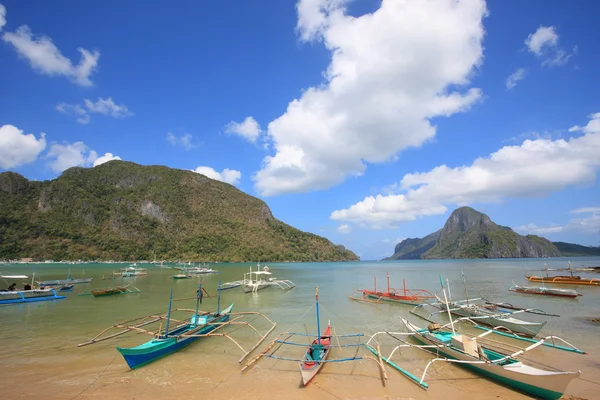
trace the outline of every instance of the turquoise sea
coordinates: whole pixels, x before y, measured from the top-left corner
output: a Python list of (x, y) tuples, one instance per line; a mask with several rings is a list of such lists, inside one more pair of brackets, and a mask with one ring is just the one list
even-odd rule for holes
[[(0, 264), (2, 274), (35, 274), (41, 280), (66, 278), (70, 267), (72, 278), (91, 277), (93, 283), (77, 285), (65, 300), (0, 306), (0, 386), (10, 399), (37, 396), (60, 399), (105, 397), (124, 398), (234, 398), (239, 391), (248, 390), (252, 398), (402, 398), (435, 398), (451, 386), (458, 397), (468, 392), (481, 394), (480, 398), (524, 398), (516, 393), (464, 372), (455, 366), (443, 366), (432, 378), (430, 391), (422, 391), (388, 368), (389, 384), (382, 389), (376, 367), (360, 364), (358, 368), (333, 365), (327, 366), (312, 388), (298, 389), (297, 366), (279, 362), (260, 362), (257, 367), (241, 376), (237, 361), (241, 355), (232, 344), (221, 338), (202, 339), (180, 352), (135, 371), (130, 371), (115, 349), (115, 345), (135, 345), (149, 339), (144, 335), (129, 335), (82, 348), (76, 347), (111, 324), (146, 314), (166, 312), (171, 288), (175, 299), (194, 296), (200, 279), (178, 280), (169, 279), (178, 271), (149, 264), (138, 265), (148, 268), (148, 276), (122, 279), (140, 289), (140, 293), (98, 298), (76, 295), (85, 289), (112, 286), (111, 273), (129, 264)], [(352, 301), (348, 298), (357, 288), (373, 288), (373, 276), (377, 277), (377, 287), (386, 287), (386, 273), (390, 274), (392, 287), (401, 288), (405, 279), (407, 288), (440, 292), (440, 276), (448, 280), (453, 299), (481, 298), (539, 309), (562, 316), (557, 318), (523, 314), (517, 317), (531, 321), (549, 321), (540, 334), (560, 336), (591, 354), (580, 356), (554, 351), (542, 351), (541, 357), (555, 366), (582, 369), (582, 379), (572, 382), (568, 393), (583, 398), (600, 398), (600, 344), (600, 326), (589, 322), (590, 318), (600, 318), (600, 287), (573, 286), (584, 296), (573, 299), (518, 294), (507, 291), (512, 283), (527, 284), (524, 274), (537, 273), (544, 266), (560, 268), (567, 266), (568, 258), (549, 259), (462, 260), (326, 263), (265, 263), (276, 278), (293, 280), (297, 287), (285, 292), (271, 287), (254, 294), (244, 294), (241, 288), (223, 291), (221, 301), (223, 307), (235, 302), (235, 311), (260, 311), (278, 324), (275, 332), (282, 332), (293, 326), (295, 331), (317, 332), (314, 310), (315, 289), (318, 285), (323, 323), (330, 319), (338, 334), (358, 332), (370, 334), (377, 331), (402, 330), (400, 316), (425, 324), (408, 314), (412, 307), (394, 304), (371, 304)], [(239, 280), (252, 264), (217, 264), (210, 265), (220, 273), (201, 276), (208, 294), (215, 295), (218, 282)], [(600, 257), (570, 259), (573, 266), (600, 265)], [(201, 310), (212, 311), (216, 306), (216, 297), (205, 298)], [(417, 358), (428, 359), (427, 355), (407, 354), (408, 370)], [(174, 307), (194, 307), (194, 300), (174, 302)], [(395, 384), (407, 392), (389, 397)], [(421, 362), (413, 367), (419, 371), (423, 366)], [(0, 287), (9, 286), (0, 280)]]

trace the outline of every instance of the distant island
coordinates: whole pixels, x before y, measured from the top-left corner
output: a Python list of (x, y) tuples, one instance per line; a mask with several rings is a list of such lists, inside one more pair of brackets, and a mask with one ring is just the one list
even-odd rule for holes
[(263, 201), (247, 194), (230, 185), (191, 171), (173, 169), (162, 166), (143, 166), (129, 162), (114, 160), (93, 168), (74, 167), (66, 170), (56, 179), (48, 181), (30, 181), (15, 172), (0, 173), (0, 260), (28, 258), (35, 260), (170, 260), (238, 262), (251, 261), (328, 261), (359, 260), (354, 253), (317, 235), (300, 231), (276, 219)]
[(479, 212), (469, 207), (462, 207), (457, 209), (450, 215), (443, 228), (422, 238), (410, 238), (402, 241), (395, 246), (394, 254), (385, 260), (420, 259), (462, 259), (485, 258), (528, 258), (574, 256), (595, 256), (600, 255), (600, 248), (590, 247), (561, 242), (552, 242), (542, 237), (534, 235), (521, 236), (510, 228), (496, 224), (485, 214)]

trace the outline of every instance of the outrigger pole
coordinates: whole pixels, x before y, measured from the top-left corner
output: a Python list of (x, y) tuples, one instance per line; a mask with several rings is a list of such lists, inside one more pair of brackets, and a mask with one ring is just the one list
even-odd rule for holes
[(318, 298), (318, 285), (316, 288), (316, 308), (317, 328), (317, 342), (319, 345), (321, 344), (320, 339), (321, 335), (320, 324), (319, 307)]

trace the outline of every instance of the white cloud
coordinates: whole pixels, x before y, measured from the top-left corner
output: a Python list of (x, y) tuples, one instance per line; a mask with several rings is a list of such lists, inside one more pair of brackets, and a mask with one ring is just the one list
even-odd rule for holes
[(363, 175), (367, 163), (385, 162), (404, 149), (421, 145), (435, 136), (436, 129), (428, 119), (468, 110), (482, 95), (480, 89), (468, 88), (469, 78), (482, 61), (483, 19), (487, 12), (483, 0), (456, 1), (452, 0), (406, 1), (383, 0), (379, 9), (372, 13), (356, 17), (345, 15), (344, 0), (301, 0), (298, 4), (298, 30), (301, 40), (322, 40), (331, 55), (331, 61), (324, 75), (326, 81), (323, 85), (307, 88), (300, 97), (290, 102), (285, 113), (268, 124), (267, 135), (272, 140), (275, 155), (265, 157), (262, 167), (254, 176), (256, 191), (265, 196), (325, 189), (340, 183), (349, 177)]
[(530, 224), (519, 226), (514, 228), (515, 231), (525, 234), (544, 235), (560, 232), (564, 231), (564, 227), (559, 225), (554, 224), (550, 226), (544, 227), (537, 226), (536, 224), (530, 223)]
[(129, 117), (134, 115), (124, 104), (118, 105), (113, 101), (111, 97), (104, 99), (99, 98), (95, 103), (88, 99), (84, 99), (84, 106), (77, 104), (73, 104), (61, 103), (56, 106), (56, 110), (65, 114), (76, 116), (76, 121), (82, 124), (86, 124), (90, 122), (90, 114), (94, 113), (101, 114), (117, 118), (122, 118)]
[(2, 30), (6, 23), (6, 9), (1, 3), (0, 5), (0, 31)]
[(244, 121), (240, 123), (233, 121), (229, 122), (225, 127), (225, 133), (238, 135), (252, 142), (255, 142), (261, 133), (262, 131), (258, 123), (252, 116), (247, 116)]
[(555, 26), (544, 27), (546, 26), (540, 26), (534, 33), (529, 35), (525, 41), (529, 51), (542, 59), (542, 65), (559, 66), (566, 64), (571, 57), (577, 52), (577, 47), (575, 46), (570, 54), (568, 54), (558, 45), (559, 37), (555, 30)]
[(352, 232), (352, 228), (347, 224), (343, 224), (338, 227), (337, 226), (337, 231), (341, 234), (347, 234), (351, 232)]
[(88, 99), (84, 99), (84, 104), (90, 113), (97, 113), (110, 116), (116, 118), (122, 118), (131, 116), (134, 114), (123, 104), (117, 106), (110, 96), (106, 99), (98, 98), (95, 103)]
[(76, 117), (76, 121), (81, 124), (88, 124), (90, 121), (90, 117), (88, 113), (81, 105), (77, 104), (73, 105), (65, 103), (60, 103), (56, 106), (56, 110), (62, 113), (69, 115), (73, 115)]
[(564, 232), (597, 233), (600, 229), (600, 207), (587, 207), (570, 211), (570, 213), (581, 214), (590, 214), (583, 218), (577, 218), (571, 219), (566, 225), (558, 225), (554, 224), (546, 227), (541, 227), (532, 223), (516, 227), (515, 230), (519, 232), (539, 235), (550, 234), (560, 232)]
[(111, 153), (108, 152), (104, 154), (104, 155), (97, 158), (93, 161), (93, 167), (103, 164), (109, 161), (116, 160), (121, 160), (120, 156), (116, 156)]
[(23, 131), (12, 125), (4, 125), (0, 127), (0, 168), (5, 169), (12, 168), (35, 161), (40, 153), (43, 151), (46, 146), (45, 134), (41, 132), (39, 140), (32, 134), (23, 134)]
[(212, 168), (207, 166), (199, 166), (192, 171), (206, 176), (212, 179), (218, 180), (224, 182), (234, 185), (238, 184), (241, 178), (241, 171), (233, 170), (226, 168), (221, 172), (218, 172)]
[(526, 72), (527, 71), (523, 68), (519, 68), (512, 74), (507, 78), (506, 83), (506, 88), (510, 90), (517, 86), (517, 82), (525, 78)]
[(418, 217), (445, 213), (447, 204), (465, 205), (477, 202), (496, 202), (508, 198), (517, 198), (540, 197), (563, 189), (570, 185), (584, 184), (594, 182), (597, 170), (600, 166), (600, 113), (592, 115), (593, 120), (584, 127), (576, 129), (586, 132), (584, 136), (553, 140), (547, 139), (526, 140), (520, 145), (506, 146), (488, 156), (476, 159), (471, 165), (452, 168), (445, 165), (438, 166), (428, 172), (405, 175), (400, 182), (399, 189), (405, 193), (398, 194), (370, 196), (346, 209), (334, 211), (329, 218), (337, 221), (350, 222), (369, 228), (389, 228), (398, 226), (402, 222), (414, 220)]
[(74, 143), (52, 144), (46, 157), (52, 159), (48, 164), (54, 172), (61, 172), (69, 168), (76, 166), (81, 166), (86, 167), (91, 166), (98, 157), (97, 153), (93, 150), (90, 150), (83, 142), (79, 141)]
[(60, 51), (54, 44), (50, 38), (46, 36), (41, 36), (35, 37), (28, 26), (24, 25), (18, 28), (16, 32), (5, 32), (2, 37), (5, 42), (12, 44), (19, 55), (29, 61), (33, 69), (43, 74), (51, 76), (64, 76), (80, 86), (90, 86), (93, 84), (90, 78), (91, 74), (95, 72), (100, 54), (98, 51), (92, 51), (82, 48), (77, 49), (81, 54), (81, 58), (78, 65), (74, 65), (68, 58), (64, 57)]
[(192, 143), (193, 136), (191, 134), (187, 133), (178, 137), (169, 131), (167, 134), (167, 140), (174, 146), (180, 146), (184, 148), (184, 150), (189, 151), (198, 146)]

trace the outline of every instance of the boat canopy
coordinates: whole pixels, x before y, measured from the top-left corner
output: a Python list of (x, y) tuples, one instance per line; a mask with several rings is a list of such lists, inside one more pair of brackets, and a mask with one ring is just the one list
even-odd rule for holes
[(28, 279), (28, 276), (24, 275), (0, 275), (0, 278), (7, 279)]

